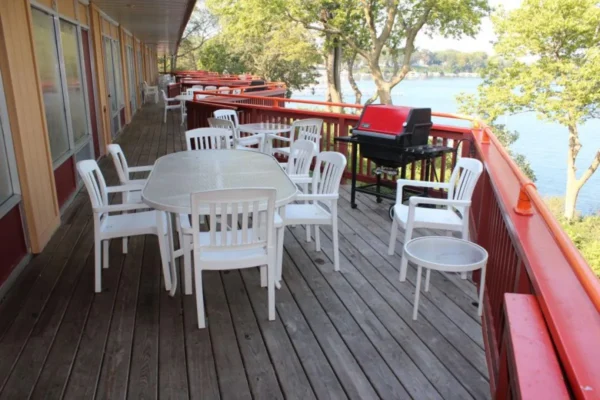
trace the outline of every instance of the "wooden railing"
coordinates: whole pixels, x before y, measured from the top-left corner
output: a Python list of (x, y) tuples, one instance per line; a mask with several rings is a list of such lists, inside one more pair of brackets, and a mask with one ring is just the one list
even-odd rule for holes
[[(489, 369), (491, 394), (494, 398), (520, 397), (516, 377), (504, 372), (502, 368), (515, 359), (508, 334), (504, 297), (506, 293), (535, 294), (550, 338), (572, 397), (583, 399), (600, 399), (600, 313), (600, 284), (581, 255), (550, 213), (534, 186), (519, 169), (488, 127), (467, 117), (448, 114), (434, 113), (437, 117), (472, 120), (473, 128), (434, 124), (430, 140), (459, 148), (458, 154), (478, 158), (484, 163), (484, 171), (472, 198), (471, 238), (488, 250), (489, 256), (486, 283), (486, 292), (482, 324)], [(360, 109), (360, 106), (247, 95), (230, 95), (199, 102), (188, 102), (188, 129), (206, 125), (206, 120), (214, 110), (225, 107), (237, 110), (241, 123), (258, 122), (279, 122), (288, 123), (300, 118), (320, 118), (324, 120), (321, 148), (325, 150), (337, 150), (349, 156), (347, 145), (334, 143), (334, 138), (349, 135), (350, 128), (358, 122), (358, 115), (292, 108), (290, 105), (341, 106), (347, 109)], [(359, 179), (365, 181), (373, 180), (371, 162), (361, 159), (359, 163)], [(438, 179), (446, 180), (454, 159), (445, 159), (436, 169), (439, 173)], [(409, 178), (426, 179), (421, 165), (413, 165), (409, 170)]]
[[(281, 97), (285, 89), (272, 89), (274, 90), (236, 95), (231, 94), (214, 97), (206, 98), (201, 101), (188, 103), (188, 129), (207, 125), (206, 118), (210, 117), (213, 111), (217, 109), (222, 105), (237, 110), (240, 123), (275, 122), (290, 124), (296, 119), (311, 118), (319, 118), (324, 121), (322, 130), (321, 149), (338, 151), (350, 158), (350, 150), (346, 144), (342, 143), (337, 144), (333, 141), (337, 137), (349, 136), (351, 128), (355, 126), (360, 118), (358, 114), (335, 113), (319, 110), (311, 110), (285, 107), (290, 104), (335, 107), (342, 107), (346, 109), (362, 110), (362, 105), (344, 104), (303, 100), (294, 100)], [(459, 148), (464, 138), (463, 132), (455, 131), (450, 126), (439, 129), (435, 126), (431, 133), (431, 142)], [(430, 179), (436, 178), (443, 181), (448, 180), (454, 160), (454, 155), (440, 160), (438, 167), (430, 169)], [(372, 183), (375, 179), (372, 163), (361, 157), (358, 166), (357, 176), (359, 180)], [(407, 168), (407, 176), (411, 179), (425, 179), (425, 172), (424, 161), (411, 164)], [(466, 142), (461, 151), (467, 155), (470, 150), (470, 145)], [(433, 115), (445, 118), (457, 118), (452, 115), (439, 113)], [(273, 147), (282, 146), (286, 143), (275, 141)], [(213, 94), (212, 92), (198, 91), (199, 94)], [(385, 177), (384, 180), (393, 181), (394, 177)], [(350, 177), (350, 165), (345, 175)]]

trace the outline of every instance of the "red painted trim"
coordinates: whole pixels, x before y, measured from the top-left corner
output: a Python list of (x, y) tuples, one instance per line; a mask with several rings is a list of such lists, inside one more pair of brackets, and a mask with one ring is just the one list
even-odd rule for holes
[(518, 294), (505, 294), (505, 309), (507, 320), (507, 352), (508, 369), (514, 398), (526, 400), (543, 399), (569, 399), (570, 397), (563, 378), (562, 372), (555, 353), (552, 341), (549, 334), (542, 314), (535, 296)]
[(6, 214), (0, 219), (0, 287), (6, 280), (12, 271), (27, 254), (27, 248), (19, 206), (16, 205)]
[(75, 173), (73, 157), (70, 157), (54, 171), (55, 182), (59, 206), (60, 208), (66, 202), (75, 191), (76, 187)]

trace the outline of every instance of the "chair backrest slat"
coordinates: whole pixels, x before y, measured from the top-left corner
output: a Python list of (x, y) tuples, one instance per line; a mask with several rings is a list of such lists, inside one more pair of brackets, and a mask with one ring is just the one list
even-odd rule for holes
[(304, 139), (300, 139), (293, 142), (290, 149), (290, 154), (288, 158), (288, 162), (286, 168), (286, 173), (289, 175), (306, 175), (309, 173), (311, 164), (316, 152), (314, 143)]
[(316, 163), (313, 174), (312, 190), (314, 194), (338, 194), (341, 180), (347, 162), (346, 158), (343, 154), (336, 152), (322, 152), (317, 155)]
[(129, 170), (127, 161), (120, 145), (116, 144), (109, 144), (107, 147), (109, 152), (111, 156), (121, 184), (126, 184), (129, 182), (130, 178)]
[[(192, 216), (192, 233), (194, 237), (194, 252), (201, 252), (205, 250), (239, 250), (274, 247), (274, 219), (276, 190), (271, 188), (252, 189), (238, 189), (220, 190), (195, 193), (191, 194)], [(200, 220), (205, 216), (209, 217), (208, 243), (200, 241)], [(231, 215), (231, 226), (227, 223)], [(238, 217), (241, 212), (241, 221)]]
[(89, 196), (93, 208), (102, 207), (108, 205), (108, 199), (106, 183), (102, 173), (95, 160), (84, 160), (77, 163), (77, 169), (83, 181)]
[(187, 149), (188, 151), (195, 150), (204, 150), (227, 149), (231, 148), (230, 141), (231, 132), (227, 129), (215, 128), (209, 127), (211, 128), (199, 128), (187, 131), (185, 132)]
[(234, 125), (235, 129), (237, 130), (239, 126), (239, 121), (237, 113), (235, 110), (221, 109), (217, 110), (216, 109), (213, 113), (214, 118), (231, 121)]
[(210, 127), (215, 128), (226, 129), (231, 132), (231, 137), (236, 138), (234, 139), (239, 139), (239, 135), (237, 130), (232, 121), (228, 119), (222, 118), (218, 118), (208, 118), (207, 120)]
[[(459, 159), (453, 171), (449, 182), (448, 199), (455, 200), (471, 200), (475, 188), (478, 180), (483, 170), (483, 165), (478, 159), (464, 157)], [(464, 211), (463, 207), (455, 207), (453, 208), (463, 216)]]
[(316, 152), (319, 152), (321, 147), (321, 131), (323, 124), (323, 119), (312, 118), (308, 119), (297, 120), (293, 122), (292, 127), (292, 132), (297, 132), (296, 140), (308, 140), (316, 144)]

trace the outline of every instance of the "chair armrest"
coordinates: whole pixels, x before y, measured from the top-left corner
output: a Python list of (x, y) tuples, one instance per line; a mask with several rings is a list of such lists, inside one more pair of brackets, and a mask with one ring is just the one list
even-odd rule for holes
[(309, 200), (317, 201), (332, 200), (336, 200), (339, 198), (339, 194), (297, 194), (295, 200), (300, 201), (311, 201)]
[(450, 199), (428, 198), (424, 197), (412, 196), (409, 200), (409, 207), (416, 207), (417, 205), (424, 204), (444, 206), (465, 207), (470, 207), (472, 201), (468, 200), (456, 200)]
[(151, 172), (154, 166), (153, 165), (149, 165), (147, 166), (142, 166), (128, 167), (129, 171), (134, 173), (137, 172)]
[(292, 139), (288, 137), (276, 135), (277, 134), (272, 134), (268, 137), (272, 140), (280, 140), (286, 142), (292, 142)]
[(129, 192), (132, 191), (140, 191), (144, 189), (144, 185), (134, 184), (129, 184), (125, 185), (122, 185), (107, 187), (107, 193)]
[(299, 184), (308, 183), (312, 183), (313, 179), (311, 176), (307, 175), (289, 175), (290, 180), (294, 183)]
[(442, 189), (449, 189), (450, 185), (448, 183), (440, 182), (435, 182), (414, 180), (398, 179), (397, 184), (396, 203), (402, 203), (402, 198), (403, 190), (405, 186), (414, 186), (423, 188)]
[(97, 213), (114, 212), (132, 211), (134, 210), (151, 209), (148, 205), (140, 203), (134, 204), (119, 204), (111, 205), (100, 207), (93, 207), (93, 211)]

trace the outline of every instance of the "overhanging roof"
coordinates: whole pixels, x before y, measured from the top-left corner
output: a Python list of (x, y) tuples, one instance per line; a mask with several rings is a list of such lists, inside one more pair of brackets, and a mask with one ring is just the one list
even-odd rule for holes
[(175, 53), (180, 39), (186, 26), (197, 0), (95, 0), (94, 2), (100, 9), (139, 39), (149, 45), (155, 45), (159, 55)]

